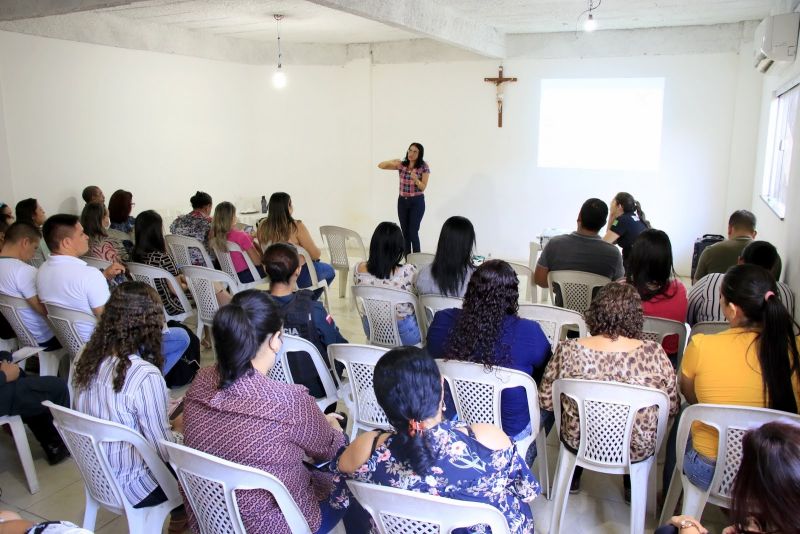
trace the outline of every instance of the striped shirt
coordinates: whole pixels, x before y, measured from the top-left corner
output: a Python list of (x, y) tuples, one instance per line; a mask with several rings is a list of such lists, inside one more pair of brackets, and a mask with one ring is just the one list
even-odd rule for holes
[[(95, 377), (86, 389), (77, 390), (74, 405), (75, 409), (92, 416), (124, 425), (140, 433), (146, 441), (153, 445), (161, 458), (166, 462), (168, 457), (166, 449), (159, 444), (159, 440), (176, 441), (167, 418), (168, 394), (165, 382), (158, 368), (137, 355), (130, 355), (131, 366), (127, 370), (124, 384), (119, 393), (113, 390), (114, 369), (117, 359), (113, 357), (106, 357), (102, 362)], [(110, 465), (127, 499), (134, 505), (142, 501), (159, 485), (140, 456), (131, 445), (121, 442), (114, 442), (105, 445)]]
[[(688, 297), (688, 304), (687, 321), (690, 326), (702, 321), (727, 321), (722, 312), (720, 300), (720, 291), (723, 279), (725, 273), (711, 273), (698, 280), (692, 287)], [(778, 292), (779, 297), (786, 307), (790, 314), (794, 314), (794, 296), (789, 286), (781, 282), (777, 282)]]

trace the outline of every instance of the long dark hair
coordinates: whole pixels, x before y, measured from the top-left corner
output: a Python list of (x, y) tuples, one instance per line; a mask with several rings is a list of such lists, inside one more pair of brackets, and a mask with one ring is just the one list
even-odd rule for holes
[(108, 202), (109, 215), (111, 223), (123, 223), (127, 222), (132, 210), (133, 205), (132, 200), (132, 193), (124, 190), (116, 190), (111, 196)]
[(740, 307), (746, 319), (745, 326), (755, 328), (757, 332), (756, 344), (763, 382), (763, 392), (767, 407), (798, 414), (798, 408), (793, 389), (793, 376), (800, 372), (800, 357), (795, 337), (798, 327), (777, 294), (777, 285), (771, 273), (760, 266), (749, 264), (742, 264), (730, 268), (724, 275), (720, 291), (725, 300)]
[(797, 512), (800, 508), (800, 426), (794, 423), (775, 420), (745, 434), (742, 441), (742, 461), (734, 482), (732, 493), (732, 515), (733, 523), (739, 531), (746, 532), (751, 518), (756, 518), (762, 531), (786, 534), (800, 534), (800, 520)]
[(144, 262), (148, 254), (152, 252), (159, 252), (166, 253), (166, 246), (163, 231), (163, 221), (161, 216), (154, 210), (147, 210), (142, 212), (136, 217), (134, 227), (135, 243), (132, 254), (133, 260), (137, 262)]
[(639, 201), (636, 200), (630, 193), (624, 192), (619, 192), (613, 199), (622, 207), (625, 213), (636, 213), (639, 219), (648, 228), (652, 227), (647, 219)]
[(476, 239), (474, 228), (469, 219), (461, 216), (452, 216), (446, 220), (441, 230), (434, 259), (431, 266), (431, 274), (442, 294), (450, 296), (459, 296), (459, 291), (468, 274), (474, 267), (472, 260), (472, 254)]
[(117, 359), (112, 386), (115, 392), (121, 391), (125, 381), (127, 369), (132, 365), (128, 355), (137, 354), (160, 369), (163, 367), (162, 345), (162, 330), (164, 323), (164, 313), (160, 298), (155, 290), (143, 282), (124, 282), (112, 290), (110, 297), (89, 341), (76, 365), (73, 379), (75, 387), (80, 390), (88, 387), (96, 376), (103, 360), (107, 357)]
[(283, 317), (280, 308), (267, 292), (251, 289), (236, 294), (229, 304), (220, 308), (214, 318), (212, 330), (214, 338), (217, 358), (217, 369), (219, 377), (218, 389), (226, 389), (243, 376), (255, 372), (251, 362), (266, 339), (282, 329)]
[(262, 246), (268, 243), (284, 242), (288, 242), (293, 234), (297, 229), (297, 224), (290, 214), (291, 196), (284, 192), (272, 193), (269, 200), (267, 216), (259, 225), (257, 230), (259, 242)]
[(35, 212), (38, 205), (37, 199), (33, 198), (28, 198), (18, 202), (15, 207), (16, 221), (19, 222), (25, 222), (38, 227), (34, 221)]
[(490, 368), (494, 366), (507, 366), (511, 359), (510, 353), (511, 347), (501, 342), (503, 321), (507, 315), (515, 315), (518, 311), (518, 278), (512, 267), (504, 260), (489, 260), (480, 265), (472, 275), (465, 294), (462, 311), (450, 333), (445, 352), (447, 358), (478, 363)]
[(659, 295), (669, 298), (673, 297), (675, 293), (669, 293), (672, 279), (676, 276), (673, 265), (673, 257), (670, 239), (664, 231), (655, 229), (648, 229), (639, 234), (632, 246), (627, 260), (628, 264), (627, 282), (635, 286), (640, 296), (642, 301), (648, 301)]
[(103, 203), (87, 203), (82, 210), (80, 218), (80, 222), (83, 228), (85, 234), (92, 238), (97, 239), (108, 235), (103, 225), (103, 219), (107, 213), (107, 209)]
[[(417, 142), (414, 142), (409, 145), (410, 149), (412, 145), (418, 149), (419, 153), (418, 157), (414, 164), (411, 168), (415, 168), (417, 169), (422, 167), (425, 165), (424, 156), (424, 149), (423, 145)], [(408, 156), (408, 149), (402, 161), (403, 166), (409, 167), (410, 163)]]
[(376, 228), (371, 238), (369, 250), (369, 257), (367, 260), (367, 271), (378, 279), (390, 279), (394, 269), (400, 266), (404, 253), (404, 242), (402, 232), (400, 228), (397, 224), (390, 222), (382, 222)]
[(391, 443), (391, 451), (399, 460), (408, 462), (416, 474), (424, 476), (437, 459), (435, 443), (429, 429), (419, 431), (411, 429), (411, 422), (419, 423), (438, 414), (442, 398), (442, 388), (441, 375), (435, 362), (423, 349), (409, 346), (390, 350), (379, 359), (374, 369), (373, 384), (376, 400), (383, 409), (396, 434)]

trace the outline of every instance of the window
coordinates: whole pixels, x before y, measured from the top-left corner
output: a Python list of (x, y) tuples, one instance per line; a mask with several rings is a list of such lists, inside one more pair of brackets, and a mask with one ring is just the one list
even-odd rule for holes
[(538, 166), (545, 167), (611, 170), (638, 170), (653, 171), (659, 169), (660, 161), (664, 78), (611, 78), (607, 79), (546, 79), (541, 82), (540, 118), (538, 153)]
[(770, 113), (770, 119), (762, 189), (762, 198), (781, 220), (785, 217), (786, 205), (793, 147), (793, 129), (797, 118), (798, 97), (800, 93), (800, 85), (795, 85), (787, 91), (777, 96), (772, 103)]

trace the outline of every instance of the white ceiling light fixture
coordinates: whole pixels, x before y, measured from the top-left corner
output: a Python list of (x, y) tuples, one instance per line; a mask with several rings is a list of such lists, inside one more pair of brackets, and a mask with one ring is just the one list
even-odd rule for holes
[(276, 21), (277, 45), (278, 57), (277, 68), (273, 74), (272, 79), (273, 86), (277, 89), (281, 89), (285, 87), (287, 83), (287, 78), (285, 73), (282, 68), (282, 59), (280, 31), (280, 22), (285, 16), (275, 13), (274, 18)]
[(597, 20), (594, 18), (593, 11), (597, 9), (601, 5), (602, 0), (592, 0), (588, 0), (588, 8), (581, 13), (578, 18), (578, 22), (584, 15), (588, 14), (583, 23), (583, 30), (586, 32), (592, 32), (596, 30), (598, 26)]

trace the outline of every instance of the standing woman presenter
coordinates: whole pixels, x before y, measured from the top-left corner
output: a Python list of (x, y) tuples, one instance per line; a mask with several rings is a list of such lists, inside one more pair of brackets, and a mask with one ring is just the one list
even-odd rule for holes
[(424, 191), (427, 187), (430, 173), (429, 165), (424, 161), (424, 147), (419, 143), (414, 142), (409, 146), (405, 160), (394, 159), (382, 162), (377, 166), (384, 170), (397, 170), (399, 174), (398, 216), (404, 239), (404, 249), (406, 255), (411, 252), (420, 252), (419, 228), (425, 209)]

